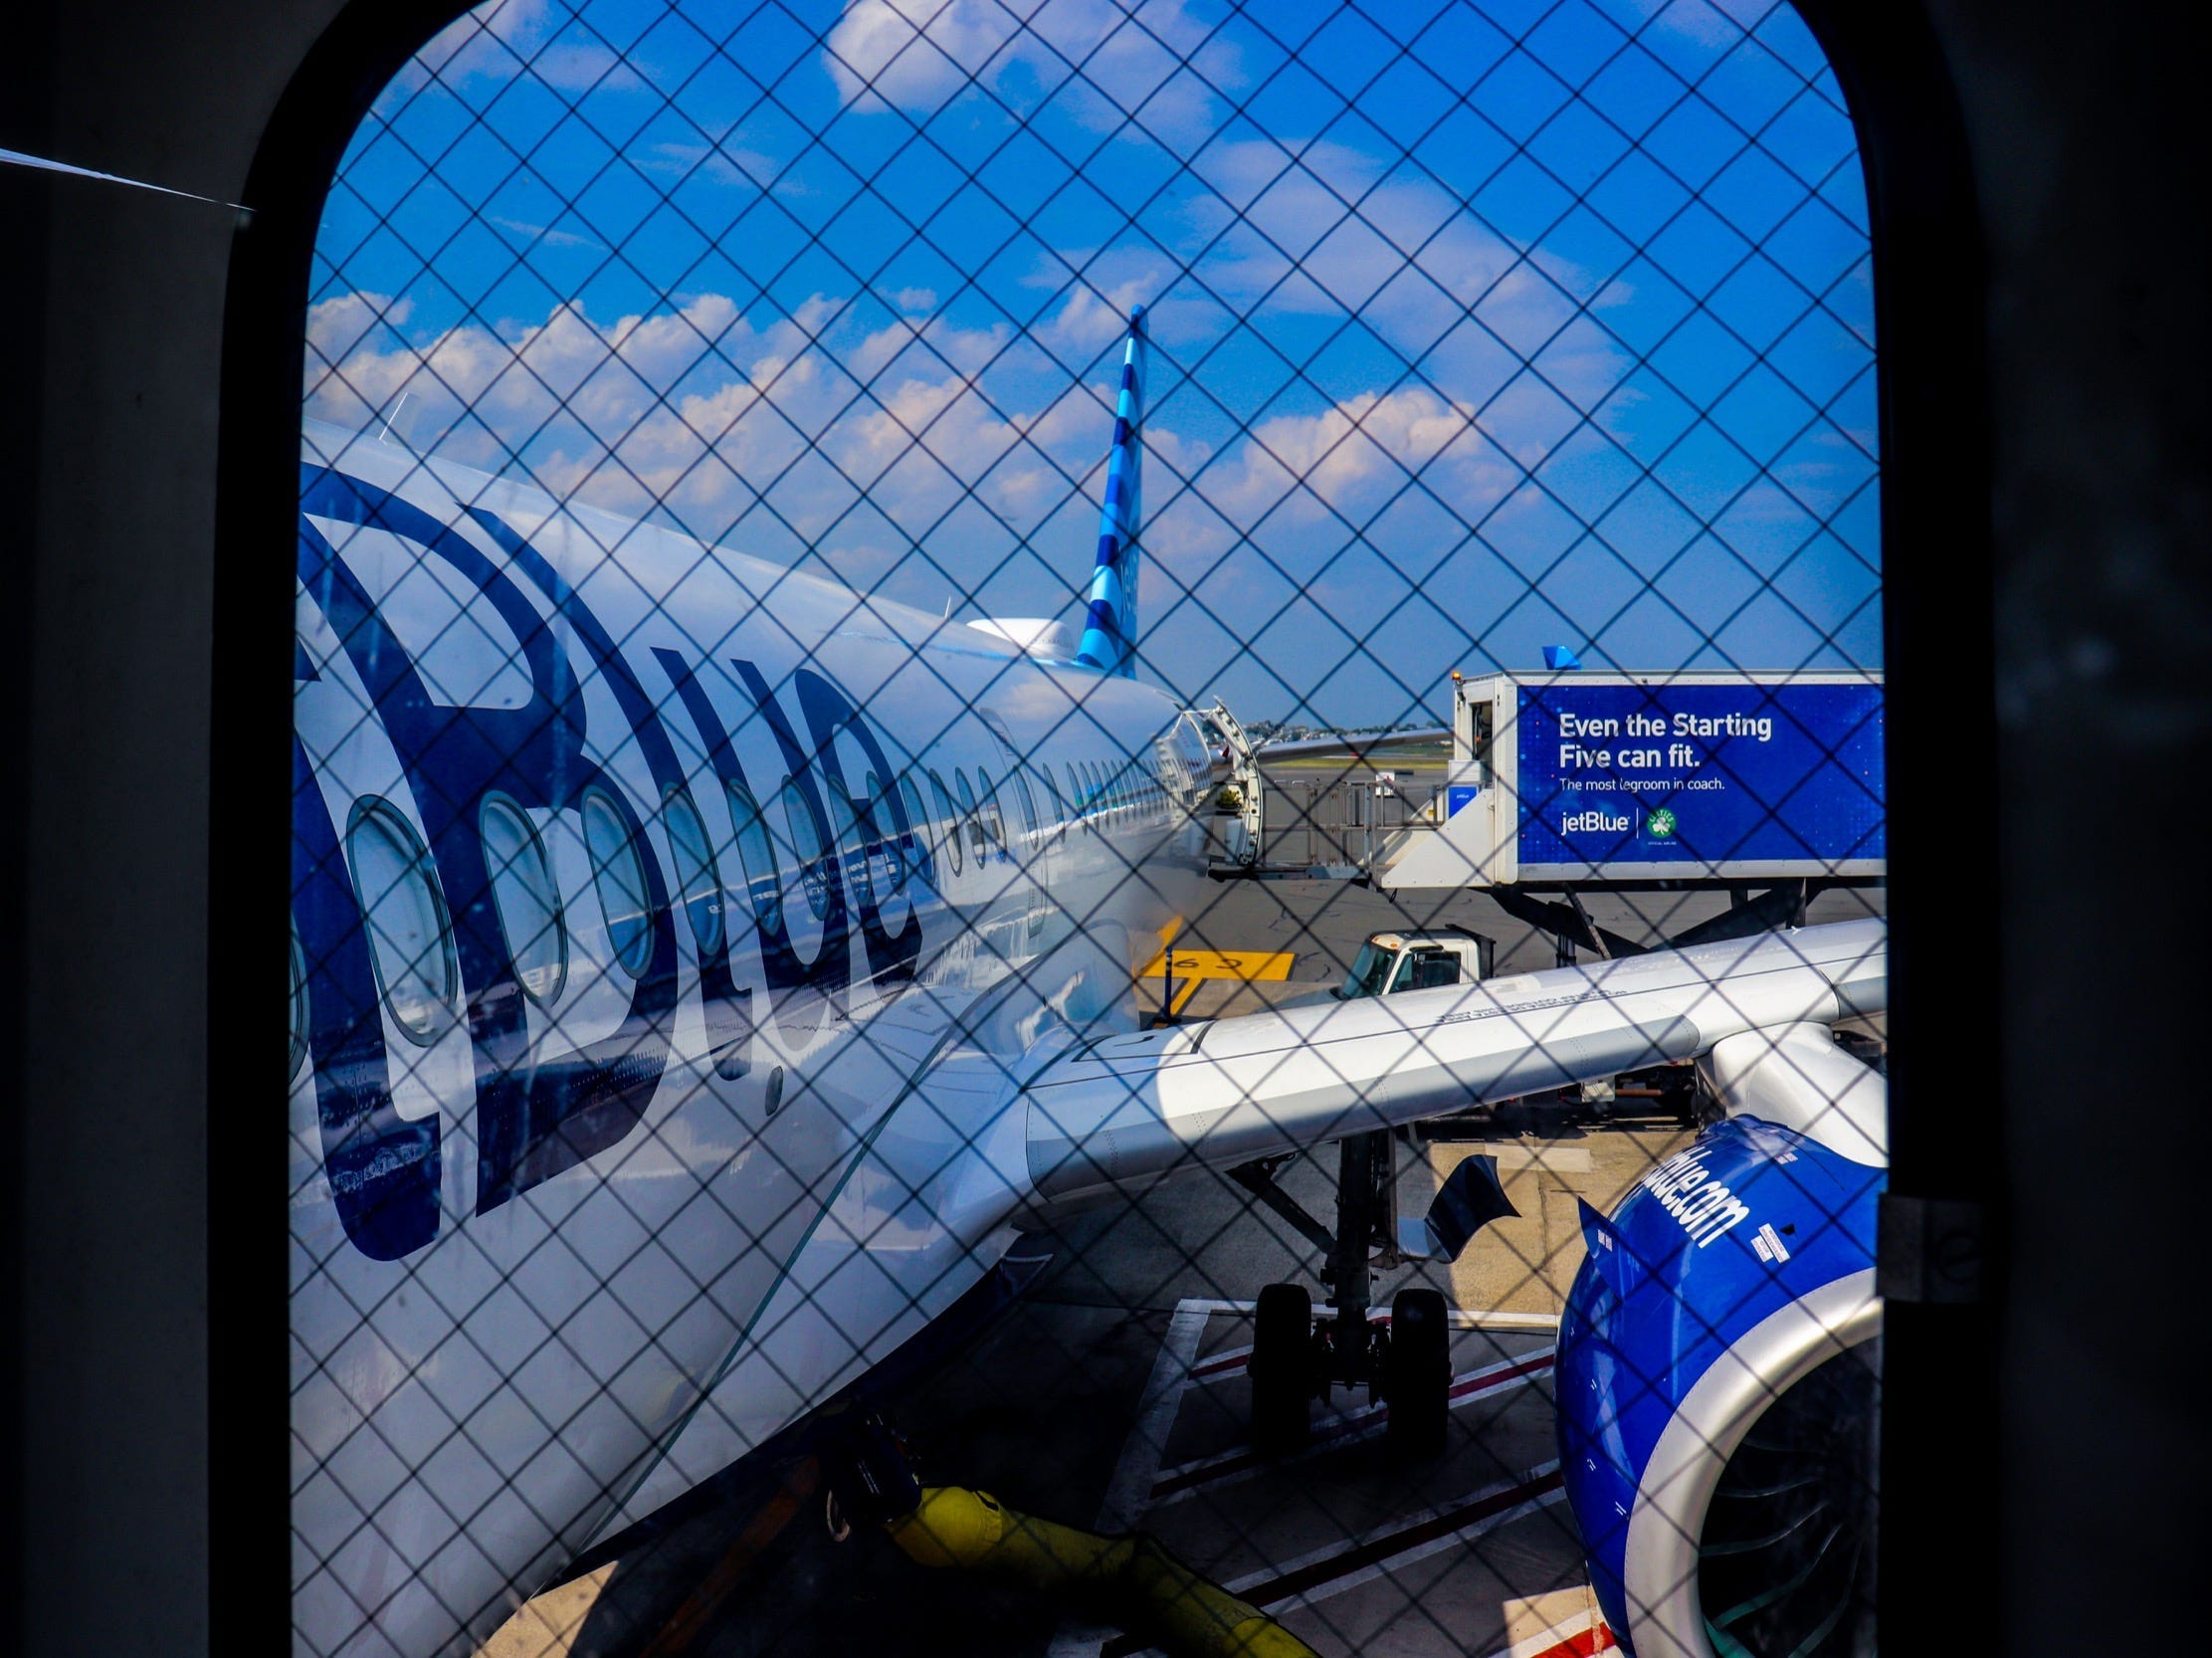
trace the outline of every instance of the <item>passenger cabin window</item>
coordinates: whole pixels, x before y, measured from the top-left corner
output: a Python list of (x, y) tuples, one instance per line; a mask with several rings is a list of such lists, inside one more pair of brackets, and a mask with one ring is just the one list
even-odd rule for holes
[(910, 828), (910, 834), (905, 848), (900, 885), (904, 887), (908, 875), (925, 875), (928, 850), (926, 837), (927, 815), (921, 798), (910, 777), (901, 777), (899, 785)]
[(720, 883), (704, 826), (687, 791), (673, 787), (665, 797), (663, 819), (675, 861), (680, 888), (680, 897), (701, 954), (711, 955), (723, 947), (724, 926)]
[(833, 777), (825, 777), (824, 782), (842, 851), (842, 864), (857, 901), (872, 910), (876, 903), (873, 877), (869, 867), (866, 841), (855, 804), (843, 784)]
[(627, 810), (605, 789), (586, 789), (582, 803), (583, 832), (592, 868), (594, 887), (608, 928), (610, 944), (616, 962), (632, 977), (642, 977), (651, 965), (654, 943), (648, 880)]
[(827, 846), (823, 830), (795, 781), (787, 776), (782, 783), (780, 795), (787, 830), (807, 902), (817, 919), (827, 916), (830, 894)]
[(964, 869), (964, 857), (961, 841), (961, 816), (958, 806), (940, 775), (932, 769), (928, 775), (942, 828), (940, 838), (943, 849), (948, 855), (952, 871), (956, 876)]
[(394, 1023), (409, 1040), (426, 1046), (452, 1025), (459, 985), (448, 913), (427, 849), (409, 821), (390, 803), (371, 797), (356, 804), (347, 836), (348, 860), (362, 914), (367, 921), (372, 959), (384, 1001)]
[(906, 881), (908, 852), (899, 844), (897, 826), (898, 814), (894, 807), (896, 783), (888, 788), (873, 770), (865, 773), (865, 792), (860, 802), (862, 830), (877, 887), (895, 893), (902, 891)]
[(753, 915), (760, 928), (772, 935), (780, 935), (786, 927), (782, 909), (783, 877), (761, 809), (744, 785), (732, 782), (725, 785), (725, 799), (731, 816), (738, 859)]
[(954, 782), (957, 789), (970, 848), (980, 865), (987, 852), (985, 834), (977, 808), (976, 793), (964, 768), (954, 767)]
[(291, 930), (290, 946), (291, 978), (290, 1012), (291, 1016), (291, 1044), (290, 1077), (297, 1079), (308, 1052), (308, 1029), (307, 982), (303, 956), (295, 924)]
[(542, 840), (524, 810), (504, 796), (487, 795), (480, 819), (480, 835), (495, 907), (517, 981), (526, 995), (543, 1005), (557, 1000), (564, 986), (567, 956), (564, 918), (558, 890)]
[(977, 779), (977, 792), (983, 820), (990, 839), (1002, 860), (1010, 857), (1003, 819), (994, 785), (987, 771), (978, 766), (976, 773)]

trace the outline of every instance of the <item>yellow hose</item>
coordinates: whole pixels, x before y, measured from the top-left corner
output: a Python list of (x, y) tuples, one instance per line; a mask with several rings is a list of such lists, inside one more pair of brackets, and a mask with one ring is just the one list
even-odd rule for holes
[(924, 1566), (978, 1570), (1013, 1579), (1047, 1594), (1071, 1594), (1090, 1602), (1115, 1623), (1152, 1639), (1173, 1658), (1317, 1658), (1313, 1651), (1262, 1611), (1191, 1571), (1149, 1536), (1105, 1537), (1010, 1510), (986, 1492), (954, 1487), (924, 1488), (918, 1508), (887, 1527), (893, 1539), (908, 1556)]

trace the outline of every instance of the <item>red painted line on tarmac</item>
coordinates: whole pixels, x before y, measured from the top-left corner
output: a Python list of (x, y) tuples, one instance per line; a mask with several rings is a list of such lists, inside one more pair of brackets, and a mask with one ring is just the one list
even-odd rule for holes
[(1585, 1614), (1581, 1627), (1538, 1649), (1530, 1645), (1538, 1636), (1493, 1655), (1493, 1658), (1595, 1658), (1599, 1654), (1619, 1650), (1618, 1638), (1599, 1614), (1594, 1611)]
[(1531, 1658), (1594, 1658), (1597, 1654), (1617, 1649), (1618, 1641), (1609, 1626), (1601, 1620), (1535, 1654)]
[[(1455, 1377), (1446, 1395), (1452, 1405), (1526, 1381), (1553, 1368), (1554, 1351), (1545, 1349), (1521, 1359)], [(1269, 1459), (1264, 1453), (1252, 1449), (1223, 1459), (1170, 1471), (1154, 1482), (1150, 1499), (1155, 1502), (1173, 1494), (1248, 1471)], [(1345, 1413), (1317, 1427), (1308, 1442), (1308, 1448), (1321, 1447), (1356, 1433), (1381, 1417), (1384, 1407), (1376, 1404)]]

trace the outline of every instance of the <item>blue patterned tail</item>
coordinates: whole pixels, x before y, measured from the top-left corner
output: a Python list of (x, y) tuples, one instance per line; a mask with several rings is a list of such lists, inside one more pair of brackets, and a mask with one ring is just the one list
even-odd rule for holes
[(1077, 663), (1125, 677), (1133, 676), (1136, 632), (1137, 530), (1140, 519), (1141, 414), (1146, 345), (1142, 306), (1132, 311), (1121, 372), (1113, 437), (1108, 461), (1096, 564)]

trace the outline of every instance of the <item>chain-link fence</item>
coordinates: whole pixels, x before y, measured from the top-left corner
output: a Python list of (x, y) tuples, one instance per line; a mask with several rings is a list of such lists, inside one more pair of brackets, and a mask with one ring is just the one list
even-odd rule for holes
[[(1787, 5), (1642, 0), (1245, 6), (1185, 0), (856, 0), (840, 5), (505, 0), (455, 21), (374, 102), (333, 183), (317, 248), (304, 384), (293, 864), (294, 1631), (300, 1652), (1098, 1652), (1845, 1653), (1872, 1646), (1875, 1202), (1885, 1155), (1879, 538), (1871, 251), (1852, 123), (1815, 41)], [(1273, 750), (1209, 708), (1301, 732)], [(1331, 734), (1422, 727), (1388, 751)]]

